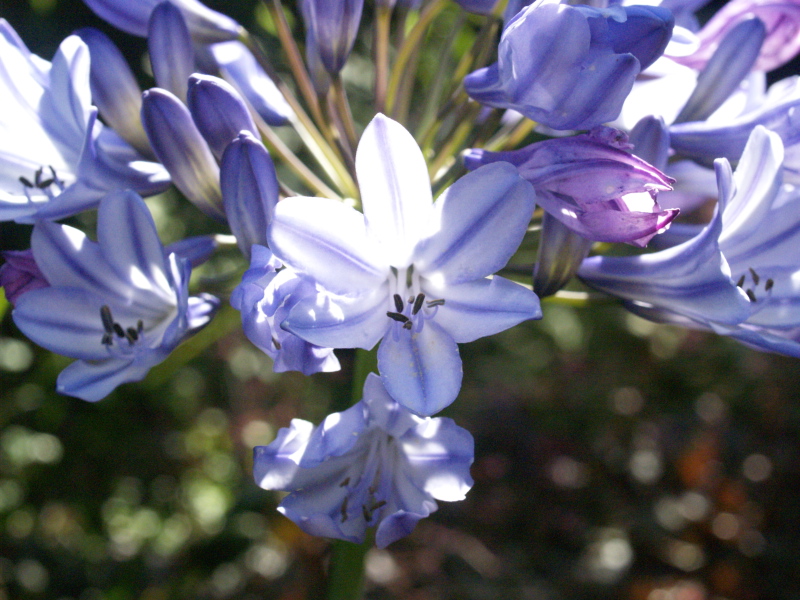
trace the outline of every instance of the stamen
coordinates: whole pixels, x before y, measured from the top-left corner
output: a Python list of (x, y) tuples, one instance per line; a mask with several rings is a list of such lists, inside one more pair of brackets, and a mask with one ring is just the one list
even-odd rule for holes
[(398, 322), (406, 324), (410, 322), (409, 318), (402, 314), (390, 311), (386, 313), (388, 317)]
[(429, 308), (437, 306), (441, 306), (445, 304), (445, 300), (443, 299), (437, 299), (435, 300), (431, 300), (426, 303)]
[(760, 285), (759, 284), (760, 278), (753, 268), (749, 268), (749, 271), (756, 286)]
[(742, 287), (745, 281), (745, 275), (742, 275), (738, 281), (737, 282), (737, 287)]
[(402, 313), (402, 312), (404, 308), (403, 302), (401, 296), (398, 294), (394, 294), (393, 298), (395, 306), (397, 313)]
[(377, 509), (381, 508), (387, 504), (387, 501), (383, 500), (373, 505), (370, 510), (373, 511), (377, 510)]
[(102, 340), (102, 344), (106, 346), (110, 346), (112, 343), (112, 334), (108, 333), (107, 333), (103, 335)]
[(28, 188), (32, 188), (36, 187), (35, 185), (26, 178), (22, 176), (21, 175), (18, 179), (24, 186)]
[(144, 325), (143, 327), (143, 322), (141, 319), (137, 321), (137, 332), (141, 335), (143, 331)]
[(272, 339), (273, 344), (277, 350), (281, 350), (282, 346), (280, 342), (273, 336)]
[(125, 332), (119, 323), (114, 322), (116, 323), (113, 323), (113, 330), (117, 335), (117, 336), (121, 338), (125, 337)]
[(350, 481), (350, 477), (348, 475), (339, 485), (339, 487), (345, 487), (349, 485)]
[(403, 329), (410, 330), (411, 330), (413, 326), (413, 322), (409, 320), (402, 325)]
[(412, 315), (416, 315), (422, 308), (425, 297), (424, 293), (419, 293), (416, 297), (412, 311)]
[(340, 509), (341, 517), (342, 517), (341, 521), (342, 523), (346, 522), (347, 518), (348, 497), (345, 497), (341, 507)]
[(407, 288), (411, 288), (413, 283), (414, 264), (410, 265), (406, 272), (406, 286)]
[(370, 522), (372, 519), (372, 515), (371, 511), (369, 511), (365, 505), (362, 505), (362, 514), (365, 520), (365, 521)]
[(746, 293), (750, 301), (754, 303), (758, 301), (754, 293), (751, 289), (746, 289)]
[(139, 337), (138, 333), (135, 328), (130, 327), (126, 329), (126, 337), (131, 344), (135, 343), (138, 339)]
[(774, 281), (770, 278), (766, 280), (765, 285), (765, 291), (770, 291), (774, 285)]
[(103, 305), (100, 309), (100, 313), (103, 326), (107, 334), (112, 334), (114, 331), (114, 323), (112, 315), (110, 309), (107, 305)]

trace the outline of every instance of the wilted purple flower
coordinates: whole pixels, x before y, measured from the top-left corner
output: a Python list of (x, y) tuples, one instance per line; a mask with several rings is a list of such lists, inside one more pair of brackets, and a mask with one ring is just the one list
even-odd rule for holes
[(531, 291), (500, 277), (486, 278), (504, 266), (518, 246), (528, 226), (534, 205), (534, 192), (510, 164), (500, 163), (486, 166), (458, 180), (433, 203), (425, 160), (412, 136), (399, 124), (379, 114), (365, 130), (356, 154), (356, 167), (364, 210), (364, 215), (334, 200), (318, 198), (289, 198), (278, 203), (269, 235), (269, 246), (284, 263), (315, 280), (327, 291), (297, 303), (281, 326), (318, 346), (370, 349), (381, 341), (377, 362), (387, 389), (397, 401), (418, 414), (431, 415), (453, 402), (460, 389), (462, 370), (457, 344), (494, 334), (527, 319), (540, 317), (539, 301)]
[(502, 36), (498, 50), (498, 62), (465, 77), (464, 85), (470, 96), (481, 103), (496, 107), (513, 109), (533, 120), (555, 129), (587, 129), (612, 120), (617, 117), (638, 73), (659, 57), (669, 41), (673, 25), (672, 13), (658, 7), (613, 7), (603, 10), (586, 6), (572, 6), (553, 0), (539, 0), (518, 13), (507, 26)]
[(586, 134), (537, 142), (519, 150), (498, 153), (474, 149), (464, 158), (468, 169), (499, 161), (508, 162), (516, 166), (521, 176), (532, 184), (536, 194), (536, 203), (573, 231), (590, 240), (612, 242), (626, 242), (643, 247), (659, 231), (666, 227), (677, 215), (677, 210), (661, 210), (656, 200), (657, 192), (670, 189), (671, 180), (653, 166), (626, 151), (626, 137), (622, 132), (601, 126)]
[(377, 375), (371, 373), (365, 381), (363, 399), (352, 407), (340, 413), (331, 414), (317, 428), (307, 421), (293, 419), (289, 428), (281, 428), (274, 443), (254, 448), (254, 474), (256, 482), (264, 489), (289, 491), (277, 509), (309, 534), (346, 540), (363, 543), (368, 527), (376, 527), (375, 542), (380, 549), (411, 533), (417, 522), (437, 510), (436, 500), (451, 501), (463, 500), (473, 483), (469, 470), (474, 454), (474, 443), (471, 435), (448, 418), (420, 418), (410, 413), (390, 396)]
[[(241, 26), (229, 17), (210, 9), (196, 0), (171, 0), (174, 5), (180, 9), (186, 20), (193, 38), (198, 42), (209, 43), (237, 39), (242, 32)], [(118, 28), (131, 34), (143, 37), (148, 35), (150, 17), (155, 8), (163, 0), (84, 0), (87, 5), (101, 18)]]
[(49, 284), (39, 269), (33, 256), (32, 251), (30, 249), (21, 251), (7, 251), (0, 253), (6, 262), (0, 268), (0, 285), (4, 290), (6, 300), (14, 306), (18, 297), (27, 292), (49, 286)]
[[(352, 49), (362, 16), (363, 0), (301, 0), (302, 14), (306, 29), (306, 45), (307, 59), (310, 64), (318, 59), (330, 75), (337, 76), (344, 65)], [(309, 52), (317, 56), (308, 56)]]
[(231, 305), (242, 313), (243, 329), (249, 340), (274, 360), (274, 372), (299, 371), (307, 375), (319, 372), (339, 371), (339, 363), (331, 348), (325, 348), (314, 345), (281, 328), (280, 323), (286, 318), (293, 307), (305, 297), (316, 295), (317, 291), (313, 281), (299, 276), (291, 268), (284, 268), (280, 261), (274, 257), (268, 248), (254, 244), (251, 249), (252, 255), (250, 267), (231, 296)]
[(153, 220), (145, 204), (134, 192), (112, 193), (101, 200), (98, 211), (98, 242), (91, 241), (80, 231), (68, 226), (42, 221), (35, 225), (31, 241), (33, 258), (50, 286), (21, 294), (12, 314), (16, 325), (34, 342), (52, 351), (79, 359), (59, 374), (57, 386), (59, 392), (91, 401), (102, 399), (121, 383), (141, 380), (151, 368), (163, 360), (181, 341), (208, 323), (218, 305), (217, 299), (207, 295), (188, 297), (190, 264), (173, 253), (167, 255), (158, 238)]
[(711, 223), (686, 242), (656, 253), (634, 257), (596, 257), (585, 260), (579, 274), (589, 285), (625, 299), (630, 309), (647, 318), (707, 329), (736, 338), (750, 346), (800, 357), (800, 312), (796, 309), (800, 296), (800, 260), (796, 251), (800, 240), (800, 193), (795, 186), (781, 184), (782, 145), (779, 135), (757, 126), (752, 134), (734, 175), (725, 159), (718, 160), (716, 166), (720, 197), (718, 211)]
[(89, 50), (77, 36), (70, 36), (63, 41), (51, 64), (30, 53), (11, 27), (0, 19), (0, 84), (6, 91), (0, 116), (0, 198), (0, 220), (15, 220), (19, 222), (62, 218), (95, 206), (104, 195), (112, 190), (129, 188), (146, 195), (162, 192), (169, 184), (168, 175), (161, 165), (147, 162), (112, 130), (103, 126), (97, 119), (97, 109), (92, 106), (89, 69)]

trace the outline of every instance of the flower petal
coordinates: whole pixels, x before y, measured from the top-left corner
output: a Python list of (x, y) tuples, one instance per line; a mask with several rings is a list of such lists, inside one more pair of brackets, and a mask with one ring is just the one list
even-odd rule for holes
[(195, 57), (190, 33), (182, 12), (177, 6), (167, 0), (158, 4), (150, 14), (147, 39), (151, 65), (157, 86), (169, 91), (185, 102), (187, 93), (188, 79), (194, 70)]
[(455, 400), (460, 390), (462, 378), (462, 366), (457, 344), (447, 332), (432, 320), (426, 322), (419, 332), (403, 330), (399, 325), (385, 336), (378, 351), (378, 364), (382, 379), (387, 391), (400, 404), (419, 415), (431, 415), (440, 411)]
[[(57, 382), (57, 392), (76, 397), (92, 402), (98, 401), (106, 397), (117, 387), (123, 383), (139, 381), (145, 377), (153, 365), (158, 363), (163, 357), (155, 359), (153, 355), (147, 355), (148, 361), (112, 358), (99, 362), (92, 362), (76, 361), (64, 369), (59, 375)], [(139, 355), (139, 359), (146, 355)]]
[(432, 201), (430, 181), (426, 164), (422, 153), (413, 137), (402, 125), (379, 113), (367, 127), (362, 136), (356, 155), (356, 168), (367, 226), (371, 238), (384, 247), (389, 263), (398, 268), (408, 266), (411, 251), (420, 238), (425, 221), (430, 213)]
[(297, 197), (285, 199), (277, 204), (273, 221), (268, 234), (269, 246), (282, 261), (300, 272), (310, 276), (331, 292), (344, 294), (360, 290), (370, 290), (378, 286), (385, 280), (388, 273), (388, 265), (382, 261), (383, 253), (368, 237), (364, 216), (334, 200), (321, 198)]
[(464, 176), (442, 193), (436, 202), (427, 237), (420, 242), (414, 253), (414, 264), (427, 277), (439, 273), (449, 285), (482, 278), (501, 269), (517, 249), (525, 233), (534, 208), (535, 193), (531, 185), (520, 177), (513, 165), (499, 162), (484, 166)]

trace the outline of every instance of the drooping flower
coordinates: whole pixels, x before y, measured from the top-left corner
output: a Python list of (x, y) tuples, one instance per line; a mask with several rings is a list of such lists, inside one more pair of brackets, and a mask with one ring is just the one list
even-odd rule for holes
[(433, 203), (425, 160), (412, 136), (399, 124), (378, 114), (365, 130), (357, 151), (356, 166), (364, 210), (364, 215), (336, 201), (319, 198), (289, 198), (278, 203), (268, 237), (270, 247), (283, 263), (312, 278), (327, 291), (297, 303), (281, 326), (307, 340), (323, 347), (370, 349), (383, 338), (378, 354), (379, 368), (388, 392), (408, 409), (423, 415), (431, 415), (453, 402), (460, 388), (462, 373), (457, 345), (502, 331), (524, 320), (541, 317), (538, 300), (532, 292), (501, 277), (487, 278), (505, 265), (522, 240), (534, 208), (534, 192), (509, 163), (489, 164), (458, 180)]
[(634, 6), (630, 7), (615, 6), (607, 9), (562, 4), (557, 0), (539, 0), (518, 13), (505, 28), (498, 49), (498, 62), (465, 77), (464, 86), (470, 96), (481, 103), (496, 107), (516, 110), (531, 119), (555, 129), (587, 129), (611, 121), (617, 117), (638, 73), (659, 57), (669, 41), (674, 20), (668, 10), (657, 7)]
[(190, 262), (164, 250), (158, 238), (153, 220), (144, 202), (134, 192), (109, 193), (100, 203), (98, 211), (98, 242), (91, 241), (80, 231), (68, 226), (42, 221), (35, 225), (31, 240), (33, 258), (50, 286), (21, 294), (12, 315), (15, 323), (31, 340), (51, 351), (79, 359), (59, 374), (57, 386), (59, 392), (91, 401), (102, 399), (121, 383), (140, 380), (181, 342), (208, 322), (218, 306), (217, 298), (206, 295), (188, 297), (188, 284), (191, 267)]
[(662, 251), (637, 257), (596, 257), (585, 260), (579, 274), (591, 286), (625, 299), (632, 310), (648, 318), (712, 330), (735, 338), (752, 347), (800, 357), (800, 260), (796, 251), (800, 240), (800, 193), (796, 186), (781, 184), (782, 144), (779, 135), (757, 126), (750, 138), (734, 175), (724, 158), (716, 163), (719, 191), (719, 207), (712, 222), (687, 241)]
[(339, 371), (340, 365), (332, 349), (320, 347), (306, 341), (280, 327), (280, 323), (285, 320), (292, 308), (302, 299), (316, 294), (315, 282), (300, 276), (290, 268), (285, 268), (272, 254), (268, 248), (254, 244), (251, 248), (252, 255), (250, 267), (231, 296), (231, 305), (242, 313), (242, 321), (245, 334), (251, 342), (274, 360), (274, 372), (299, 371), (307, 375), (319, 372)]
[(290, 492), (277, 509), (309, 534), (346, 540), (358, 543), (364, 542), (367, 527), (376, 527), (376, 546), (383, 548), (410, 533), (418, 521), (437, 510), (436, 500), (461, 501), (473, 483), (468, 469), (473, 460), (474, 443), (471, 435), (448, 418), (421, 418), (412, 414), (390, 396), (377, 375), (371, 373), (365, 382), (363, 400), (341, 413), (330, 414), (317, 428), (307, 421), (293, 419), (290, 427), (281, 429), (274, 443), (254, 449), (254, 477), (262, 488)]
[(468, 169), (500, 161), (508, 162), (516, 166), (521, 176), (533, 185), (538, 205), (573, 231), (589, 240), (611, 242), (626, 242), (643, 247), (659, 231), (665, 228), (677, 216), (678, 210), (661, 210), (656, 200), (657, 192), (669, 190), (672, 181), (652, 165), (629, 153), (625, 133), (605, 127), (599, 127), (586, 134), (537, 142), (519, 150), (503, 152), (491, 152), (474, 148), (464, 157)]
[(51, 64), (31, 54), (7, 22), (0, 20), (0, 84), (6, 90), (0, 119), (0, 221), (33, 222), (37, 219), (59, 219), (95, 206), (104, 195), (115, 189), (133, 189), (146, 196), (160, 192), (169, 186), (169, 176), (161, 165), (146, 161), (114, 132), (97, 121), (97, 110), (92, 104), (89, 73), (89, 51), (78, 36), (70, 36), (63, 41)]

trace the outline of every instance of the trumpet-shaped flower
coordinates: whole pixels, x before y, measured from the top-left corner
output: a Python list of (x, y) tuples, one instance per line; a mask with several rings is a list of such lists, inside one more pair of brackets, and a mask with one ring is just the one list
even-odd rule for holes
[(242, 313), (243, 329), (249, 340), (274, 360), (274, 372), (299, 371), (307, 375), (319, 372), (339, 371), (339, 363), (331, 348), (325, 348), (314, 345), (281, 328), (280, 323), (286, 318), (293, 307), (303, 298), (317, 293), (314, 283), (281, 264), (265, 246), (254, 245), (248, 250), (252, 253), (251, 266), (231, 296), (231, 305)]
[(70, 36), (63, 41), (51, 64), (30, 53), (14, 31), (4, 20), (0, 20), (0, 84), (5, 89), (0, 124), (0, 220), (15, 220), (19, 222), (62, 218), (92, 207), (110, 190), (130, 188), (146, 195), (162, 192), (169, 184), (169, 176), (160, 164), (147, 162), (112, 130), (103, 126), (97, 119), (97, 109), (92, 106), (89, 72), (89, 53), (85, 44), (76, 36)]
[(509, 162), (517, 167), (521, 176), (531, 183), (536, 192), (536, 201), (542, 208), (573, 231), (590, 240), (610, 242), (626, 242), (643, 247), (659, 231), (666, 227), (677, 216), (678, 210), (661, 210), (655, 199), (659, 191), (669, 190), (672, 181), (657, 169), (639, 158), (629, 153), (625, 133), (599, 126), (587, 134), (538, 142), (516, 151), (496, 152), (474, 149), (464, 158), (467, 168), (474, 169), (481, 165), (501, 161)]
[(144, 202), (134, 192), (111, 193), (100, 202), (98, 213), (98, 242), (92, 242), (81, 232), (71, 227), (44, 221), (36, 222), (31, 239), (33, 258), (50, 286), (27, 292), (18, 297), (13, 317), (16, 324), (31, 340), (52, 351), (79, 359), (59, 374), (57, 386), (59, 392), (91, 401), (102, 399), (121, 383), (141, 380), (153, 366), (159, 363), (184, 339), (206, 324), (218, 306), (217, 299), (207, 295), (189, 298), (187, 289), (191, 267), (188, 260), (181, 259), (174, 253), (167, 254), (159, 241), (153, 220)]
[(781, 184), (782, 144), (779, 135), (758, 126), (752, 133), (734, 176), (725, 158), (716, 163), (720, 200), (717, 213), (711, 223), (686, 242), (656, 253), (637, 257), (596, 257), (585, 260), (579, 274), (589, 285), (626, 299), (631, 309), (651, 319), (669, 321), (712, 330), (736, 338), (750, 346), (800, 357), (800, 261), (797, 250), (800, 239), (800, 193), (795, 186)]
[(481, 103), (496, 107), (516, 110), (531, 119), (555, 129), (587, 129), (612, 120), (617, 117), (638, 73), (659, 57), (669, 41), (673, 25), (672, 13), (659, 7), (626, 7), (616, 6), (606, 9), (563, 4), (556, 0), (539, 0), (522, 10), (510, 21), (502, 35), (498, 50), (498, 63), (474, 72), (465, 78), (464, 85), (470, 96)]
[(289, 198), (278, 203), (268, 237), (271, 250), (286, 264), (317, 281), (327, 291), (297, 303), (281, 326), (316, 345), (335, 348), (358, 347), (369, 349), (382, 339), (377, 361), (387, 390), (397, 401), (418, 414), (431, 415), (453, 402), (460, 388), (462, 370), (457, 344), (494, 334), (525, 320), (541, 317), (538, 299), (531, 291), (500, 277), (486, 278), (504, 266), (522, 240), (534, 207), (534, 192), (509, 163), (489, 164), (460, 179), (433, 203), (425, 160), (414, 139), (403, 127), (380, 114), (366, 128), (356, 153), (356, 167), (364, 211), (364, 215), (336, 201), (318, 198)]
[(365, 382), (363, 400), (341, 413), (330, 414), (317, 428), (307, 421), (293, 419), (290, 427), (281, 429), (274, 443), (254, 449), (254, 477), (262, 488), (290, 492), (277, 509), (310, 534), (362, 543), (368, 527), (376, 527), (375, 543), (381, 549), (410, 533), (418, 521), (437, 510), (436, 500), (453, 501), (462, 500), (473, 483), (468, 469), (473, 460), (474, 443), (471, 435), (448, 418), (420, 418), (410, 413), (390, 396), (377, 375), (371, 373)]

